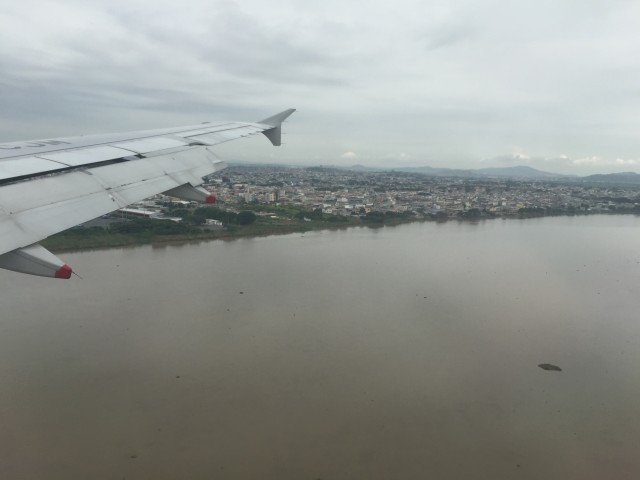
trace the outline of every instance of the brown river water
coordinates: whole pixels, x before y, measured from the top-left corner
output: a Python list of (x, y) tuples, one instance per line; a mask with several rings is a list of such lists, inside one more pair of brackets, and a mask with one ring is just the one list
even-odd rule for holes
[[(364, 228), (174, 246), (127, 248), (62, 255), (82, 277), (67, 281), (43, 279), (0, 270), (0, 479), (420, 479), (640, 479), (640, 218), (626, 215), (440, 224), (428, 223), (377, 229)], [(562, 372), (538, 369), (540, 363), (557, 364)]]

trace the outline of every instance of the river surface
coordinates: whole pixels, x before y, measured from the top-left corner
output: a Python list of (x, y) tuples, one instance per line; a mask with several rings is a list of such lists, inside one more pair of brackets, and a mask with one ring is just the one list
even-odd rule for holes
[[(640, 470), (640, 218), (629, 216), (588, 217), (413, 224), (376, 229), (363, 228), (173, 246), (127, 248), (62, 255), (82, 277), (64, 282), (0, 271), (0, 479), (326, 479), (638, 479)], [(563, 372), (543, 371), (540, 363), (559, 365)]]

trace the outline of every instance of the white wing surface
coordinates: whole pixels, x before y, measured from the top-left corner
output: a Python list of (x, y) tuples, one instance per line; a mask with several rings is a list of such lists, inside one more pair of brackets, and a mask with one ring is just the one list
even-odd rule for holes
[(211, 149), (214, 145), (262, 132), (276, 146), (281, 144), (281, 123), (296, 110), (290, 109), (256, 123), (235, 122), (211, 123), (164, 129), (0, 144), (0, 268), (49, 277), (70, 278), (72, 271), (66, 264), (38, 244), (43, 238), (162, 192), (181, 198), (211, 202), (214, 197), (201, 187), (204, 176), (226, 168), (226, 164), (216, 158)]

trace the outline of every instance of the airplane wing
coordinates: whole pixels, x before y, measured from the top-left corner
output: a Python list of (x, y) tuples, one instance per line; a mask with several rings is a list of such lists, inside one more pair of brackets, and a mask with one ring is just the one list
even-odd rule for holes
[(255, 123), (236, 122), (206, 123), (190, 126), (102, 135), (83, 136), (0, 144), (0, 267), (20, 272), (55, 278), (70, 278), (72, 271), (69, 266), (38, 244), (44, 238), (159, 193), (164, 193), (180, 198), (211, 203), (216, 199), (202, 187), (203, 177), (227, 167), (211, 151), (211, 146), (262, 132), (275, 146), (281, 145), (281, 123), (296, 110), (290, 109)]

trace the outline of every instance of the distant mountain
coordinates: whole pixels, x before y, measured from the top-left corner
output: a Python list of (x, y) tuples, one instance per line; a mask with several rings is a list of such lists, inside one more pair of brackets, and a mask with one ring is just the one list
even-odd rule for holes
[(437, 168), (426, 166), (420, 167), (411, 167), (395, 168), (392, 170), (402, 172), (417, 173), (432, 176), (463, 177), (473, 177), (478, 176), (474, 170), (453, 169), (447, 168)]
[(580, 178), (579, 180), (584, 182), (595, 183), (624, 184), (640, 184), (640, 175), (634, 172), (619, 172), (621, 173), (605, 174), (596, 174)]
[(289, 167), (323, 171), (336, 171), (345, 170), (357, 172), (390, 172), (390, 171), (421, 174), (429, 176), (473, 178), (488, 178), (495, 177), (510, 178), (559, 180), (580, 183), (632, 184), (640, 186), (640, 174), (633, 172), (624, 172), (608, 174), (597, 174), (584, 177), (579, 177), (575, 175), (564, 175), (540, 170), (527, 166), (499, 167), (492, 167), (477, 169), (462, 169), (440, 168), (427, 166), (415, 167), (370, 167), (359, 164), (349, 166), (341, 165), (321, 165), (317, 166), (297, 165), (287, 165), (271, 163), (260, 163), (238, 162), (227, 162), (233, 166), (275, 167), (276, 168)]
[(379, 168), (375, 168), (369, 167), (363, 165), (357, 164), (358, 165), (353, 165), (349, 167), (343, 167), (346, 169), (353, 171), (373, 172), (380, 171), (380, 169)]
[(503, 176), (529, 178), (556, 178), (564, 176), (562, 175), (543, 171), (527, 166), (515, 166), (511, 167), (502, 167), (484, 168), (476, 170), (475, 171), (483, 175), (492, 176)]
[(468, 177), (502, 177), (525, 178), (561, 178), (563, 175), (538, 170), (528, 166), (498, 167), (475, 169), (458, 169), (436, 168), (425, 166), (423, 167), (410, 167), (394, 169), (398, 171), (418, 173), (435, 176)]

